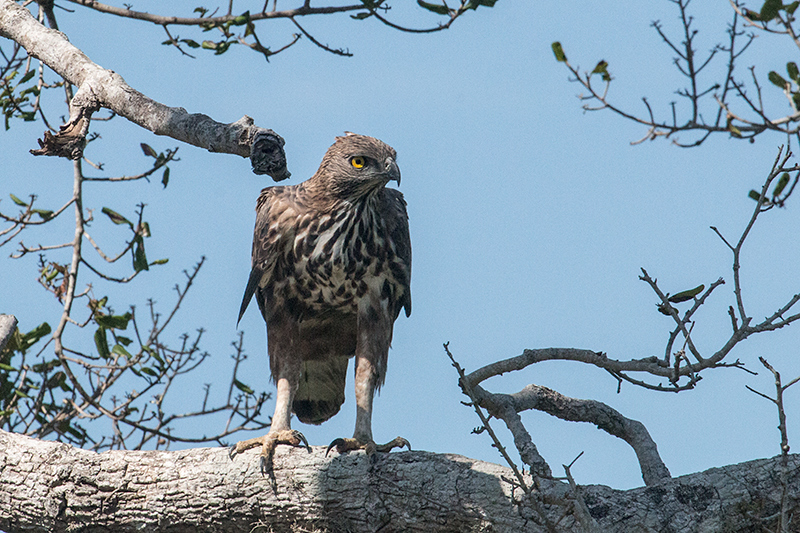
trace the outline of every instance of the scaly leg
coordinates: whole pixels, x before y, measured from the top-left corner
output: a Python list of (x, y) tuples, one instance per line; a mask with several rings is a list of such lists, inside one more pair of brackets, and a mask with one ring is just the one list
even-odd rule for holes
[(375, 451), (382, 452), (387, 452), (396, 447), (400, 448), (404, 446), (411, 450), (410, 443), (402, 437), (398, 437), (383, 445), (376, 445), (372, 436), (371, 421), (374, 393), (377, 387), (377, 374), (373, 362), (366, 358), (357, 356), (356, 361), (355, 393), (357, 406), (357, 416), (353, 438), (348, 439), (342, 438), (335, 439), (328, 447), (326, 455), (334, 446), (340, 454), (351, 450), (364, 449), (368, 455), (372, 455)]
[(270, 429), (267, 435), (239, 442), (230, 448), (229, 454), (231, 459), (246, 450), (261, 445), (260, 464), (261, 475), (268, 475), (274, 482), (273, 461), (275, 448), (279, 444), (289, 444), (297, 447), (302, 442), (310, 452), (311, 449), (305, 437), (298, 431), (292, 430), (290, 426), (291, 408), (292, 402), (297, 386), (298, 379), (293, 377), (291, 370), (287, 369), (283, 376), (278, 379), (276, 406)]

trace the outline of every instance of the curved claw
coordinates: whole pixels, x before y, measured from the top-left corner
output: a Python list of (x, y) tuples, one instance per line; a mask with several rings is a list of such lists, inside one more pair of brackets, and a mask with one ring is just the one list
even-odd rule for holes
[(270, 456), (261, 455), (259, 463), (260, 471), (262, 476), (268, 476), (274, 481), (275, 477), (273, 469), (271, 453)]
[(312, 450), (306, 438), (301, 432), (294, 430), (294, 436), (298, 438), (305, 446), (308, 452), (312, 452)]
[(337, 447), (337, 448), (345, 443), (345, 440), (342, 438), (338, 438), (333, 440), (328, 447), (326, 451), (326, 456), (327, 458), (328, 454), (332, 448)]
[(230, 459), (233, 460), (238, 453), (236, 445), (231, 445), (228, 449), (228, 454)]

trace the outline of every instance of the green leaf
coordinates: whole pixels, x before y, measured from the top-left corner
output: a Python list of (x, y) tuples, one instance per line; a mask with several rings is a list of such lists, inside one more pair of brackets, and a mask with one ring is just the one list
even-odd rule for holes
[(151, 157), (156, 158), (158, 155), (156, 151), (146, 143), (140, 143), (140, 145), (145, 155)]
[(787, 65), (787, 72), (790, 78), (795, 81), (798, 81), (798, 78), (800, 78), (800, 70), (798, 70), (798, 65), (794, 62), (788, 62)]
[(4, 363), (0, 363), (0, 370), (9, 371), (15, 371), (18, 370), (14, 367)]
[(230, 46), (231, 42), (227, 41), (224, 41), (217, 44), (215, 52), (215, 55), (220, 55), (226, 52)]
[(129, 311), (123, 315), (96, 315), (94, 319), (97, 324), (103, 328), (110, 329), (118, 329), (123, 330), (127, 329), (128, 324), (133, 315)]
[(135, 248), (133, 258), (133, 267), (136, 272), (139, 272), (143, 270), (149, 270), (149, 267), (145, 253), (143, 241), (141, 237), (137, 236)]
[(748, 194), (748, 196), (756, 201), (758, 201), (761, 199), (761, 195), (758, 191), (751, 189)]
[(701, 285), (692, 289), (686, 290), (678, 293), (668, 298), (668, 301), (672, 303), (678, 303), (683, 302), (689, 300), (693, 298), (703, 291), (705, 287), (702, 283)]
[(781, 176), (773, 191), (773, 199), (779, 196), (783, 191), (790, 180), (790, 176), (788, 172), (784, 172)]
[(46, 221), (52, 218), (54, 212), (50, 210), (38, 209), (33, 209), (32, 212), (35, 213), (40, 216), (42, 220)]
[(60, 360), (56, 359), (52, 359), (42, 363), (38, 363), (33, 365), (33, 370), (38, 373), (48, 373), (61, 365)]
[(768, 74), (769, 81), (781, 89), (785, 89), (788, 83), (784, 78), (774, 71), (770, 71)]
[(112, 353), (125, 357), (129, 359), (133, 357), (132, 356), (123, 346), (119, 344), (115, 344), (111, 351)]
[(60, 273), (58, 269), (54, 268), (50, 269), (48, 266), (47, 269), (42, 272), (43, 275), (45, 280), (49, 282), (53, 281), (58, 275)]
[(119, 336), (116, 336), (116, 340), (121, 344), (126, 347), (130, 345), (133, 342), (132, 339), (122, 336), (117, 335)]
[(243, 14), (238, 16), (232, 20), (232, 24), (238, 26), (244, 25), (248, 23), (250, 20), (250, 14), (249, 10), (244, 13)]
[(179, 41), (184, 43), (191, 48), (198, 48), (201, 46), (197, 42), (191, 39), (182, 39)]
[(373, 14), (369, 12), (361, 12), (354, 15), (350, 15), (352, 19), (358, 20), (362, 20), (368, 18)]
[(760, 16), (758, 12), (745, 8), (743, 8), (742, 11), (745, 17), (746, 17), (753, 21), (760, 21)]
[(478, 6), (493, 7), (497, 0), (471, 0), (465, 5), (465, 9), (469, 9), (476, 10)]
[(129, 225), (129, 226), (133, 227), (133, 224), (124, 217), (118, 213), (104, 206), (101, 211), (109, 217), (111, 221), (118, 225), (125, 224)]
[(42, 388), (47, 389), (51, 389), (56, 387), (60, 387), (66, 380), (66, 375), (64, 371), (59, 371), (49, 378)]
[(14, 393), (21, 398), (30, 399), (30, 397), (21, 390), (19, 389), (15, 389)]
[(170, 172), (169, 167), (166, 167), (163, 173), (161, 182), (163, 186), (163, 188), (166, 188), (168, 184)]
[(793, 15), (796, 10), (800, 5), (800, 1), (795, 1), (785, 6), (784, 7), (786, 11), (789, 15)]
[(422, 0), (417, 0), (418, 5), (423, 8), (429, 11), (442, 15), (446, 15), (450, 12), (447, 6), (443, 5), (429, 3)]
[(567, 58), (563, 50), (562, 46), (560, 42), (556, 41), (551, 44), (552, 49), (554, 54), (557, 61), (562, 62), (566, 62)]
[(146, 374), (154, 377), (158, 377), (159, 373), (149, 367), (142, 367), (141, 371)]
[(254, 392), (250, 387), (243, 383), (235, 379), (234, 380), (234, 384), (236, 388), (240, 390), (246, 394), (254, 394)]
[(605, 60), (600, 60), (591, 73), (592, 74), (601, 74), (603, 81), (610, 81), (611, 77), (607, 70), (608, 64)]
[(9, 194), (10, 197), (15, 204), (19, 206), (26, 207), (28, 206), (28, 204), (12, 194)]
[(36, 74), (36, 70), (31, 70), (25, 74), (20, 80), (18, 83), (20, 85), (28, 81), (33, 78)]
[(768, 22), (777, 17), (781, 8), (783, 7), (782, 0), (766, 0), (762, 6), (759, 15), (759, 19), (764, 22)]
[(156, 350), (151, 349), (149, 352), (152, 357), (160, 364), (160, 367), (163, 367), (165, 364), (163, 358), (158, 354)]
[(94, 340), (99, 356), (107, 360), (110, 356), (110, 352), (107, 339), (106, 333), (106, 329), (100, 326), (96, 331), (94, 335)]
[(37, 342), (43, 337), (51, 333), (51, 328), (48, 323), (44, 322), (32, 330), (22, 336), (23, 345), (20, 347), (24, 350), (32, 346)]
[(150, 266), (156, 265), (160, 265), (168, 263), (169, 259), (167, 258), (161, 258), (163, 259), (156, 260), (150, 263)]
[(202, 48), (205, 49), (215, 50), (217, 47), (217, 43), (213, 41), (208, 40), (204, 40), (201, 45)]

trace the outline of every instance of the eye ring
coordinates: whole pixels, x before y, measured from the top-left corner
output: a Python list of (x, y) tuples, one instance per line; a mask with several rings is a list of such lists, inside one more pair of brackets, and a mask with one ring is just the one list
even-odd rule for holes
[(362, 169), (366, 164), (366, 158), (362, 156), (355, 156), (350, 159), (350, 162), (353, 167), (357, 169)]

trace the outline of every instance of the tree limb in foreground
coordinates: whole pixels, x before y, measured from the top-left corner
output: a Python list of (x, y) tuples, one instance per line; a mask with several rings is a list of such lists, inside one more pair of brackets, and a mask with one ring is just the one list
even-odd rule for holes
[(70, 118), (56, 135), (46, 132), (38, 150), (31, 151), (36, 155), (54, 155), (74, 159), (81, 158), (92, 114), (101, 108), (107, 108), (157, 135), (164, 135), (215, 152), (228, 153), (250, 158), (256, 174), (268, 174), (277, 182), (289, 177), (283, 148), (284, 140), (273, 131), (255, 126), (252, 119), (246, 116), (230, 124), (222, 124), (203, 114), (191, 114), (182, 108), (169, 107), (153, 100), (129, 86), (119, 74), (101, 67), (93, 62), (81, 51), (70, 43), (62, 32), (44, 27), (27, 10), (11, 0), (0, 0), (0, 35), (15, 41), (25, 48), (30, 55), (37, 58), (78, 89), (70, 103)]
[[(259, 473), (255, 452), (231, 462), (225, 448), (203, 448), (171, 452), (110, 451), (99, 454), (64, 444), (39, 440), (0, 431), (0, 529), (7, 532), (64, 531), (135, 531), (378, 531), (544, 531), (533, 519), (529, 508), (518, 500), (506, 479), (512, 475), (508, 468), (455, 455), (415, 451), (381, 454), (371, 460), (361, 452), (325, 457), (325, 447), (315, 447), (310, 454), (304, 449), (279, 448), (275, 458), (277, 494)], [(669, 480), (654, 486), (623, 491), (601, 486), (580, 487), (588, 512), (604, 532), (655, 531), (750, 531), (771, 525), (770, 517), (780, 506), (780, 482), (775, 473), (781, 458), (752, 461)], [(558, 531), (581, 531), (569, 512), (568, 484), (544, 480), (537, 496)], [(796, 497), (800, 488), (800, 457), (791, 454), (787, 473), (789, 494)]]

